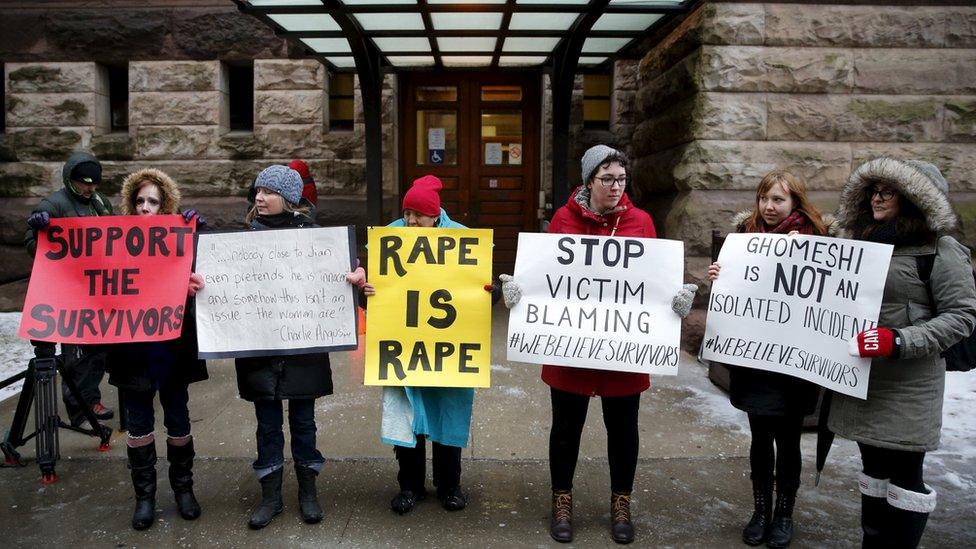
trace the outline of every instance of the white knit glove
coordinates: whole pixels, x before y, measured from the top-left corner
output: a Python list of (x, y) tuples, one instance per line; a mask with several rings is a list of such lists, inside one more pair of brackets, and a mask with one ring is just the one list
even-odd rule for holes
[(672, 301), (672, 310), (682, 318), (686, 318), (690, 312), (693, 300), (698, 289), (698, 286), (694, 284), (684, 284), (682, 288), (674, 297)]
[(510, 309), (518, 303), (522, 296), (522, 291), (520, 286), (514, 279), (512, 275), (502, 274), (498, 277), (502, 284), (502, 293), (505, 306)]

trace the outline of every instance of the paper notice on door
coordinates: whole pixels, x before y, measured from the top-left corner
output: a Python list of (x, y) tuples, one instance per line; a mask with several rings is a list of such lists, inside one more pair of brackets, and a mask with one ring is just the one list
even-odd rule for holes
[(508, 147), (509, 155), (509, 164), (514, 165), (520, 165), (522, 162), (522, 147), (521, 143), (510, 143)]
[(445, 128), (428, 128), (428, 150), (444, 150), (446, 141), (445, 134)]
[(501, 165), (503, 160), (502, 143), (485, 143), (485, 165)]

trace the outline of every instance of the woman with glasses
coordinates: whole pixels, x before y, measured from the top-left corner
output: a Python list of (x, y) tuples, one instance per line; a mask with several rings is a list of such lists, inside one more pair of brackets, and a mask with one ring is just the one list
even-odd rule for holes
[[(552, 414), (549, 448), (552, 495), (551, 537), (560, 542), (570, 542), (573, 538), (572, 515), (572, 490), (580, 443), (590, 397), (601, 397), (604, 423), (607, 429), (609, 462), (611, 481), (611, 536), (616, 543), (631, 543), (634, 539), (634, 528), (631, 518), (631, 498), (639, 448), (638, 417), (640, 394), (649, 388), (649, 375), (547, 365), (542, 370), (542, 380), (550, 386)], [(549, 233), (655, 238), (657, 233), (649, 213), (634, 206), (625, 191), (627, 183), (627, 159), (623, 153), (605, 145), (597, 145), (586, 151), (581, 160), (583, 185), (574, 190), (568, 202), (556, 212), (549, 226)], [(686, 284), (673, 301), (674, 312), (684, 318), (689, 313), (696, 286)], [(510, 307), (517, 303), (520, 292), (515, 281), (506, 275), (502, 275), (506, 306)]]
[[(743, 543), (753, 546), (765, 543), (770, 547), (785, 547), (790, 544), (793, 534), (792, 514), (799, 485), (802, 462), (800, 440), (804, 416), (814, 411), (819, 393), (819, 387), (805, 380), (783, 374), (731, 365), (729, 394), (732, 405), (748, 414), (751, 438), (750, 463), (754, 502), (754, 511), (742, 534)], [(738, 233), (827, 235), (827, 226), (818, 209), (809, 201), (803, 181), (788, 171), (774, 170), (763, 177), (757, 188), (754, 209), (737, 213), (732, 222)], [(709, 267), (708, 274), (712, 281), (719, 277), (721, 266), (716, 262)], [(776, 495), (774, 514), (772, 497), (775, 477)]]
[(948, 184), (936, 166), (926, 162), (878, 158), (861, 165), (851, 175), (842, 193), (838, 223), (855, 239), (894, 245), (877, 327), (857, 334), (849, 346), (853, 356), (872, 358), (866, 400), (835, 393), (828, 423), (833, 432), (858, 443), (863, 467), (859, 478), (863, 547), (917, 547), (929, 515), (936, 507), (936, 492), (922, 481), (925, 454), (939, 447), (945, 379), (945, 362), (939, 353), (972, 334), (976, 323), (976, 294), (969, 250), (948, 234), (958, 223), (948, 198)]

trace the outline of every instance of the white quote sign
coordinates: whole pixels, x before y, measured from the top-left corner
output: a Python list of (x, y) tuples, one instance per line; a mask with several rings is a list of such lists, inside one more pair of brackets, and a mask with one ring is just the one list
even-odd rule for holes
[(866, 397), (871, 360), (848, 355), (848, 341), (859, 332), (874, 327), (877, 323), (892, 249), (891, 245), (816, 236), (757, 234), (729, 234), (717, 259), (721, 266), (720, 277), (712, 283), (702, 353), (704, 359), (781, 373), (804, 379), (835, 391), (862, 399)]
[(510, 311), (507, 356), (509, 360), (534, 363), (639, 373), (677, 375), (681, 320), (671, 309), (672, 299), (682, 286), (683, 270), (683, 242), (673, 240), (560, 234), (520, 233), (514, 275), (523, 292), (521, 300)]
[(344, 276), (355, 266), (353, 227), (330, 227), (220, 233), (200, 233), (197, 245), (196, 272), (205, 278), (205, 288), (196, 296), (196, 317), (200, 358), (217, 358), (307, 353), (356, 349), (357, 345), (357, 313), (353, 289)]

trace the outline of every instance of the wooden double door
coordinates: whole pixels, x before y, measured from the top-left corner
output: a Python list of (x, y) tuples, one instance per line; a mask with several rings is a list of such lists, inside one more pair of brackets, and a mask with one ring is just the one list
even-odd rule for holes
[(441, 179), (444, 185), (441, 195), (442, 206), (454, 220), (473, 228), (490, 228), (494, 230), (494, 274), (513, 271), (518, 232), (533, 231), (538, 227), (540, 99), (540, 76), (536, 73), (451, 72), (447, 73), (405, 73), (400, 76), (400, 149), (401, 198), (414, 179), (431, 173)]

